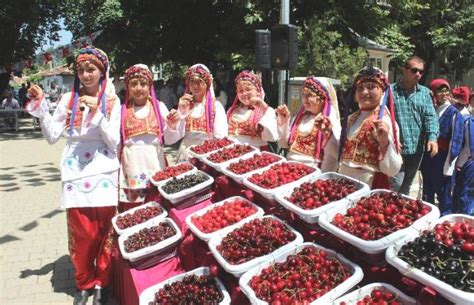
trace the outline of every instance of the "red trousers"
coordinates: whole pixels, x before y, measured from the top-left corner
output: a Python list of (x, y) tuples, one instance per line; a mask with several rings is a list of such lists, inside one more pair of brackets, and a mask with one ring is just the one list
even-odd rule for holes
[(113, 246), (113, 230), (111, 220), (116, 213), (116, 207), (111, 206), (108, 207), (73, 208), (67, 209), (67, 219), (69, 243), (69, 249), (71, 260), (75, 268), (75, 276), (77, 288), (81, 290), (86, 290), (97, 286), (106, 287), (110, 284), (112, 277), (112, 267), (111, 254)]

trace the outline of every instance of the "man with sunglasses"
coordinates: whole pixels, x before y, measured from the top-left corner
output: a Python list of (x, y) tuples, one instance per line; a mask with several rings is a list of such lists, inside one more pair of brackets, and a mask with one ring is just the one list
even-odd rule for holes
[(424, 71), (425, 61), (419, 57), (413, 56), (406, 60), (403, 69), (402, 67), (403, 78), (392, 85), (393, 94), (394, 96), (396, 120), (400, 129), (400, 133), (401, 151), (403, 162), (400, 172), (392, 178), (391, 184), (393, 190), (398, 191), (404, 194), (409, 194), (413, 181), (421, 162), (424, 151), (429, 152), (432, 158), (436, 155), (438, 151), (437, 139), (439, 134), (439, 127), (438, 118), (430, 94), (430, 90), (426, 87), (419, 84)]

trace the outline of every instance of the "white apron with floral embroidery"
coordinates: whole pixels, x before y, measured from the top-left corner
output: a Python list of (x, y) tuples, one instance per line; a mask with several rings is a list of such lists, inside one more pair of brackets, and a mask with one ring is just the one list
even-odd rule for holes
[(143, 202), (147, 194), (146, 189), (150, 187), (150, 179), (153, 174), (166, 167), (166, 163), (162, 149), (160, 145), (135, 144), (137, 145), (125, 145), (122, 152), (121, 161), (122, 170), (120, 172), (120, 191), (119, 200), (123, 202)]
[(108, 206), (116, 206), (118, 198), (118, 172), (119, 164), (115, 151), (107, 147), (103, 141), (89, 140), (84, 140), (80, 141), (68, 141), (61, 158), (62, 193), (61, 208), (91, 207)]

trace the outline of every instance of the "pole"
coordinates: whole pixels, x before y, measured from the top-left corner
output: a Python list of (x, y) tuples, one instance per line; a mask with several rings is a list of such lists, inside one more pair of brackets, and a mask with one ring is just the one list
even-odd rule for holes
[[(278, 89), (279, 94), (278, 105), (286, 104), (287, 96), (285, 96), (285, 83), (286, 83), (285, 79), (286, 73), (288, 71), (278, 71)], [(290, 22), (290, 13), (289, 15), (290, 0), (281, 0), (280, 15), (280, 24), (289, 24)]]

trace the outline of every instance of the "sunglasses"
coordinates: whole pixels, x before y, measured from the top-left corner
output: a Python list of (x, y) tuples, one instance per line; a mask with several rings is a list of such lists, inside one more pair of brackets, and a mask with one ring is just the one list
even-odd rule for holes
[(408, 69), (414, 74), (418, 73), (423, 74), (424, 72), (424, 70), (423, 69), (413, 68), (407, 67), (407, 69)]

